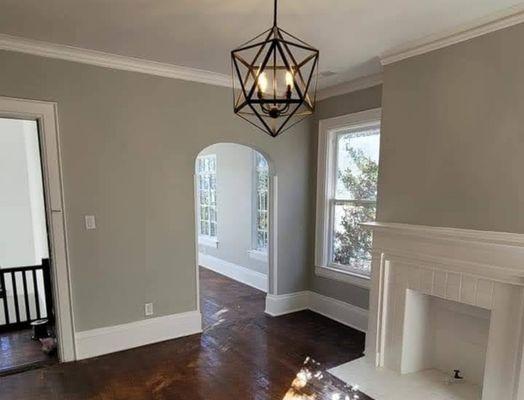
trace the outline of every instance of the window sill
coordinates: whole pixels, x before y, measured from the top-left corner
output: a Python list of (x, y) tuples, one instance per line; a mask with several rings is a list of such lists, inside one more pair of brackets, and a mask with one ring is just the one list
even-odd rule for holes
[(268, 260), (268, 256), (267, 252), (265, 252), (257, 250), (248, 250), (248, 254), (250, 258), (258, 261), (267, 262)]
[(201, 245), (214, 248), (218, 248), (218, 242), (217, 238), (206, 236), (199, 236), (198, 239), (198, 244)]
[(370, 287), (370, 278), (364, 277), (353, 273), (329, 266), (323, 266), (319, 267), (315, 267), (315, 275), (325, 278), (339, 281), (347, 283), (356, 286), (369, 289)]

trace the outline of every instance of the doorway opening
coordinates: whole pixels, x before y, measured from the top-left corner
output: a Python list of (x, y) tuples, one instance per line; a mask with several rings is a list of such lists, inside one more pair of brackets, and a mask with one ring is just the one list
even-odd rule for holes
[(274, 256), (273, 213), (276, 178), (267, 156), (250, 147), (232, 143), (218, 143), (203, 149), (197, 156), (195, 166), (195, 193), (197, 253), (198, 258), (197, 273), (200, 308), (203, 316), (203, 330), (208, 329), (224, 322), (229, 322), (264, 314), (266, 293), (271, 293), (276, 282)]
[(55, 328), (55, 317), (51, 276), (52, 263), (50, 253), (40, 146), (38, 124), (36, 120), (0, 118), (0, 199), (0, 376), (43, 365), (51, 364), (58, 361)]

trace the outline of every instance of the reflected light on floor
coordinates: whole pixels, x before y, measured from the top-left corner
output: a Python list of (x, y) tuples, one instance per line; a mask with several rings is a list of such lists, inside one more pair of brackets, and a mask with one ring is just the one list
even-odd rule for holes
[(298, 373), (292, 382), (290, 387), (282, 400), (359, 400), (358, 385), (344, 385), (344, 390), (337, 390), (329, 374), (325, 374), (319, 363), (309, 357), (307, 357)]

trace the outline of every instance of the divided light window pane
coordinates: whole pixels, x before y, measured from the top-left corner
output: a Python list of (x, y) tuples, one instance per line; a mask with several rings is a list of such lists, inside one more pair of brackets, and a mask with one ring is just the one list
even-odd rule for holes
[(371, 126), (339, 132), (336, 137), (335, 184), (334, 196), (330, 204), (332, 219), (331, 262), (337, 266), (357, 274), (365, 276), (370, 276), (372, 240), (371, 232), (360, 227), (359, 223), (374, 221), (376, 216), (376, 205), (380, 132), (379, 124)]
[(268, 201), (269, 185), (269, 166), (266, 159), (259, 153), (255, 151), (255, 178), (256, 192), (255, 196), (256, 200), (255, 209), (256, 210), (254, 247), (256, 250), (266, 252), (268, 245), (268, 209), (269, 205)]
[(199, 156), (197, 164), (199, 203), (199, 229), (200, 227), (199, 234), (203, 236), (207, 236), (215, 238), (217, 235), (217, 221), (216, 198), (216, 155)]

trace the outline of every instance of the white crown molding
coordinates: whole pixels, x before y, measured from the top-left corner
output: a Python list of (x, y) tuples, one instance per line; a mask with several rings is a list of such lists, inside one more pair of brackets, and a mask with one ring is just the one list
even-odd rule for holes
[(379, 85), (383, 84), (383, 77), (382, 73), (380, 73), (371, 75), (359, 78), (346, 82), (325, 88), (320, 89), (317, 94), (317, 100), (320, 101), (333, 97), (365, 89)]
[(381, 57), (381, 63), (383, 66), (409, 58), (436, 50), (465, 41), (524, 22), (524, 6), (518, 5), (505, 10), (457, 27), (446, 32), (428, 36), (418, 40), (413, 41), (384, 53)]
[(70, 61), (121, 70), (143, 73), (151, 75), (228, 87), (232, 87), (231, 76), (214, 72), (137, 58), (118, 55), (87, 49), (24, 38), (4, 34), (0, 34), (0, 50), (5, 50)]

